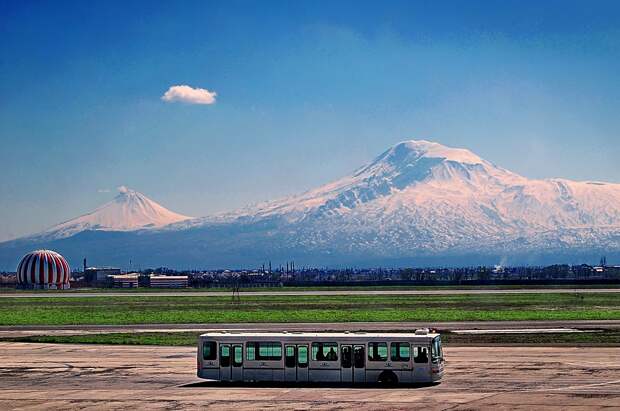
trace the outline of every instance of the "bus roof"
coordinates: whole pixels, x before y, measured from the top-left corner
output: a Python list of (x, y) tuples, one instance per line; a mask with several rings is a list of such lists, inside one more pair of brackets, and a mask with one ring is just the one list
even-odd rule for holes
[(253, 338), (267, 338), (282, 339), (299, 337), (302, 338), (324, 338), (335, 339), (357, 337), (362, 337), (374, 339), (381, 338), (393, 340), (405, 338), (407, 339), (434, 338), (440, 335), (439, 333), (422, 330), (416, 332), (404, 333), (396, 333), (392, 332), (386, 333), (350, 332), (300, 332), (294, 331), (289, 332), (285, 331), (281, 332), (249, 332), (227, 331), (214, 331), (203, 334), (199, 337), (212, 338), (230, 337)]

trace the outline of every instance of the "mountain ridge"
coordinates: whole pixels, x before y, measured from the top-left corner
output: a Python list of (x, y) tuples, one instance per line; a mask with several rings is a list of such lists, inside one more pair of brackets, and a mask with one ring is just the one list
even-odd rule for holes
[[(159, 261), (167, 265), (191, 262), (224, 266), (255, 265), (268, 260), (295, 258), (300, 262), (351, 264), (362, 261), (417, 261), (428, 258), (474, 256), (467, 261), (479, 261), (475, 256), (487, 256), (491, 259), (509, 259), (513, 256), (569, 259), (577, 255), (620, 254), (620, 184), (590, 181), (580, 182), (563, 179), (529, 179), (491, 163), (466, 149), (453, 148), (425, 140), (409, 140), (396, 144), (365, 165), (346, 176), (306, 192), (216, 215), (198, 218), (184, 218), (170, 224), (142, 226), (117, 234), (109, 230), (88, 230), (62, 237), (40, 238), (39, 242), (63, 240), (56, 244), (78, 254), (98, 253), (102, 258)], [(119, 244), (130, 244), (125, 249)]]
[[(564, 201), (570, 201), (574, 193), (585, 192), (590, 185), (595, 192), (599, 186), (616, 191), (613, 199), (620, 199), (620, 184), (589, 181), (581, 182), (558, 178), (544, 179), (529, 179), (495, 165), (464, 149), (455, 149), (422, 140), (401, 142), (386, 151), (369, 163), (347, 176), (304, 193), (273, 201), (265, 202), (230, 213), (224, 213), (219, 217), (228, 220), (238, 217), (261, 217), (276, 213), (298, 215), (306, 213), (316, 207), (334, 210), (346, 211), (373, 200), (408, 191), (412, 196), (411, 201), (425, 201), (424, 195), (437, 198), (449, 194), (461, 193), (465, 190), (483, 196), (487, 194), (500, 194), (519, 196), (525, 206), (531, 205), (526, 202), (534, 197), (543, 199), (554, 195), (550, 192), (556, 189)], [(614, 210), (613, 220), (620, 225), (620, 210), (617, 206)], [(425, 186), (426, 193), (419, 194), (421, 184)], [(425, 151), (418, 150), (420, 146), (432, 148)], [(212, 217), (206, 217), (207, 222)], [(605, 221), (606, 225), (612, 221)]]

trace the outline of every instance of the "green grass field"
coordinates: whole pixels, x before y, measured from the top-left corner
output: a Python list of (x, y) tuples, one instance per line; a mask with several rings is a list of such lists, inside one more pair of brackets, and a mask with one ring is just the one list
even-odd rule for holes
[[(576, 288), (585, 289), (593, 289), (620, 288), (620, 285), (598, 284), (581, 284), (577, 285), (563, 284), (557, 285), (443, 285), (425, 286), (403, 285), (346, 286), (299, 286), (265, 287), (241, 288), (241, 292), (280, 291), (332, 291), (355, 290), (443, 290), (441, 289), (452, 290), (489, 289), (497, 290), (534, 289), (572, 289)], [(168, 288), (151, 288), (147, 287), (126, 289), (118, 288), (80, 288), (65, 290), (39, 290), (17, 289), (13, 287), (0, 288), (0, 294), (41, 293), (41, 294), (68, 293), (90, 293), (94, 292), (107, 293), (143, 293), (182, 292), (216, 292), (229, 293), (233, 290), (230, 288), (188, 288), (172, 289)]]
[(464, 294), (458, 295), (384, 296), (243, 296), (240, 303), (232, 303), (230, 296), (143, 296), (64, 298), (60, 297), (0, 298), (0, 325), (55, 325), (179, 323), (289, 322), (407, 321), (428, 321), (543, 320), (593, 320), (620, 319), (620, 295), (600, 293), (572, 294), (502, 294), (484, 295)]

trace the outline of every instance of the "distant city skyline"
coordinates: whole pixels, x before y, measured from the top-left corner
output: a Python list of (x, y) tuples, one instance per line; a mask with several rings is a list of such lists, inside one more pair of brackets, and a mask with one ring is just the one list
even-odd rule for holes
[(464, 3), (390, 2), (386, 4), (358, 2), (183, 2), (183, 7), (163, 2), (19, 2), (0, 2), (0, 150), (2, 161), (0, 177), (0, 241), (33, 233), (92, 210), (116, 196), (116, 187), (125, 186), (138, 190), (175, 212), (197, 217), (242, 207), (247, 204), (302, 192), (344, 176), (401, 140), (424, 139), (467, 149), (500, 166), (530, 178), (560, 178), (620, 182), (620, 119), (617, 115), (620, 92), (620, 4), (611, 0), (590, 4), (580, 1), (514, 2), (475, 1)]

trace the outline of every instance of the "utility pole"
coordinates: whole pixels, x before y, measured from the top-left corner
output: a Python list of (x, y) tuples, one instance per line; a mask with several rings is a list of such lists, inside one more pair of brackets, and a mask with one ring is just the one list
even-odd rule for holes
[(240, 287), (239, 280), (235, 279), (232, 285), (232, 304), (236, 304), (240, 303), (240, 292), (239, 294)]

